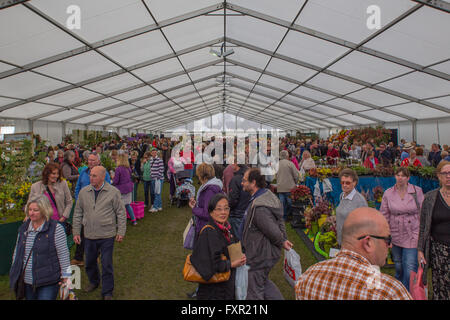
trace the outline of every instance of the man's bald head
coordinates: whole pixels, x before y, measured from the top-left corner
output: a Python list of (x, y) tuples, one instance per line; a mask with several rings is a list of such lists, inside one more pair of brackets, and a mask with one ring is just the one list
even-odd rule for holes
[(102, 185), (104, 182), (106, 175), (106, 169), (102, 166), (96, 166), (92, 168), (90, 172), (90, 182), (93, 187), (97, 189), (99, 189)]
[[(345, 220), (342, 231), (342, 248), (354, 251), (364, 256), (373, 264), (383, 266), (388, 252), (386, 242), (381, 239), (370, 237), (368, 236), (386, 237), (390, 235), (389, 224), (383, 215), (375, 209), (367, 207), (359, 208), (352, 211)], [(364, 239), (358, 240), (358, 237), (366, 236)]]

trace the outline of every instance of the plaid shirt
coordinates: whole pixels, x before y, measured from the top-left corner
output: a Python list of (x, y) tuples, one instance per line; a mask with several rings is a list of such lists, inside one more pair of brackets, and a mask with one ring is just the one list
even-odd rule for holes
[(318, 263), (309, 268), (299, 279), (295, 287), (296, 297), (297, 300), (412, 300), (411, 296), (404, 286), (400, 282), (388, 275), (381, 273), (378, 267), (371, 265), (367, 259), (360, 255), (352, 251), (342, 249), (335, 258)]

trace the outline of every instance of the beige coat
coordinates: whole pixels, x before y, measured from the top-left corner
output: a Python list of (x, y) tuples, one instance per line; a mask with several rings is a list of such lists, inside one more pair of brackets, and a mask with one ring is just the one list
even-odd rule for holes
[(292, 188), (296, 186), (297, 182), (299, 179), (299, 172), (292, 161), (286, 159), (282, 159), (279, 163), (279, 167), (276, 178), (277, 182), (277, 193), (281, 193), (290, 192)]
[[(53, 186), (54, 192), (54, 196), (56, 204), (60, 217), (65, 217), (67, 220), (70, 216), (71, 209), (73, 204), (73, 200), (69, 189), (66, 180), (59, 181), (61, 182), (56, 182)], [(35, 196), (44, 194), (46, 191), (46, 186), (41, 181), (34, 183), (31, 187), (29, 197), (27, 203), (28, 205), (29, 200)]]
[(80, 191), (74, 212), (73, 221), (73, 236), (80, 235), (82, 224), (84, 227), (84, 234), (86, 238), (91, 240), (111, 238), (117, 235), (125, 236), (127, 219), (125, 206), (121, 198), (120, 191), (116, 188), (107, 183), (105, 183), (102, 189), (99, 193), (96, 202), (94, 188), (90, 185), (86, 186)]

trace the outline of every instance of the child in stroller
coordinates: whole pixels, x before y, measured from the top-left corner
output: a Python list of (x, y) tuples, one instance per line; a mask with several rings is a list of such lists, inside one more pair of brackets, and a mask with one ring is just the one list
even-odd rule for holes
[(188, 204), (190, 198), (195, 197), (195, 187), (194, 187), (192, 179), (188, 178), (181, 178), (180, 181), (180, 185), (177, 187), (175, 196), (177, 200), (177, 207), (179, 208), (184, 205)]

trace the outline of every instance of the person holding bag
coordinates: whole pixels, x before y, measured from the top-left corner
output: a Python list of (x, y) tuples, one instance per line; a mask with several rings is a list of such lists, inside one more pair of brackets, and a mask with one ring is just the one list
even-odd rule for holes
[[(58, 221), (64, 225), (67, 230), (69, 226), (66, 220), (69, 219), (73, 201), (71, 194), (66, 181), (62, 180), (61, 170), (59, 164), (55, 163), (49, 163), (44, 168), (42, 174), (42, 180), (35, 183), (31, 186), (29, 197), (27, 203), (28, 204), (31, 199), (39, 195), (44, 195), (47, 197), (52, 208), (52, 214), (51, 219)], [(27, 219), (28, 215), (25, 219)]]
[(126, 154), (119, 154), (117, 161), (117, 168), (116, 168), (112, 184), (119, 190), (121, 194), (121, 198), (130, 217), (132, 225), (137, 225), (136, 217), (133, 210), (131, 206), (133, 189), (134, 185), (131, 179), (132, 172), (130, 168), (128, 158)]
[(237, 241), (231, 230), (231, 226), (228, 221), (230, 210), (228, 199), (226, 195), (220, 193), (213, 196), (209, 202), (208, 206), (208, 210), (210, 217), (208, 224), (204, 226), (194, 246), (190, 261), (200, 275), (205, 281), (209, 281), (215, 274), (231, 271), (230, 277), (227, 281), (212, 283), (199, 283), (197, 294), (197, 300), (235, 300), (235, 278), (236, 268), (246, 264), (246, 256), (244, 255), (238, 260), (231, 262), (228, 250), (229, 245)]
[(410, 275), (412, 271), (417, 272), (418, 265), (417, 262), (417, 247), (419, 231), (420, 217), (420, 211), (424, 197), (422, 189), (409, 183), (410, 173), (408, 169), (400, 166), (395, 173), (396, 184), (392, 187), (386, 190), (383, 196), (380, 211), (385, 217), (389, 224), (391, 232), (393, 246), (392, 247), (392, 254), (396, 272), (395, 276), (409, 291)]
[(52, 207), (47, 197), (41, 194), (30, 199), (26, 205), (27, 219), (19, 228), (16, 246), (14, 251), (10, 273), (10, 287), (15, 290), (17, 300), (25, 298), (28, 300), (56, 300), (60, 284), (67, 281), (71, 274), (69, 254), (66, 235), (62, 226), (51, 218), (53, 213)]

